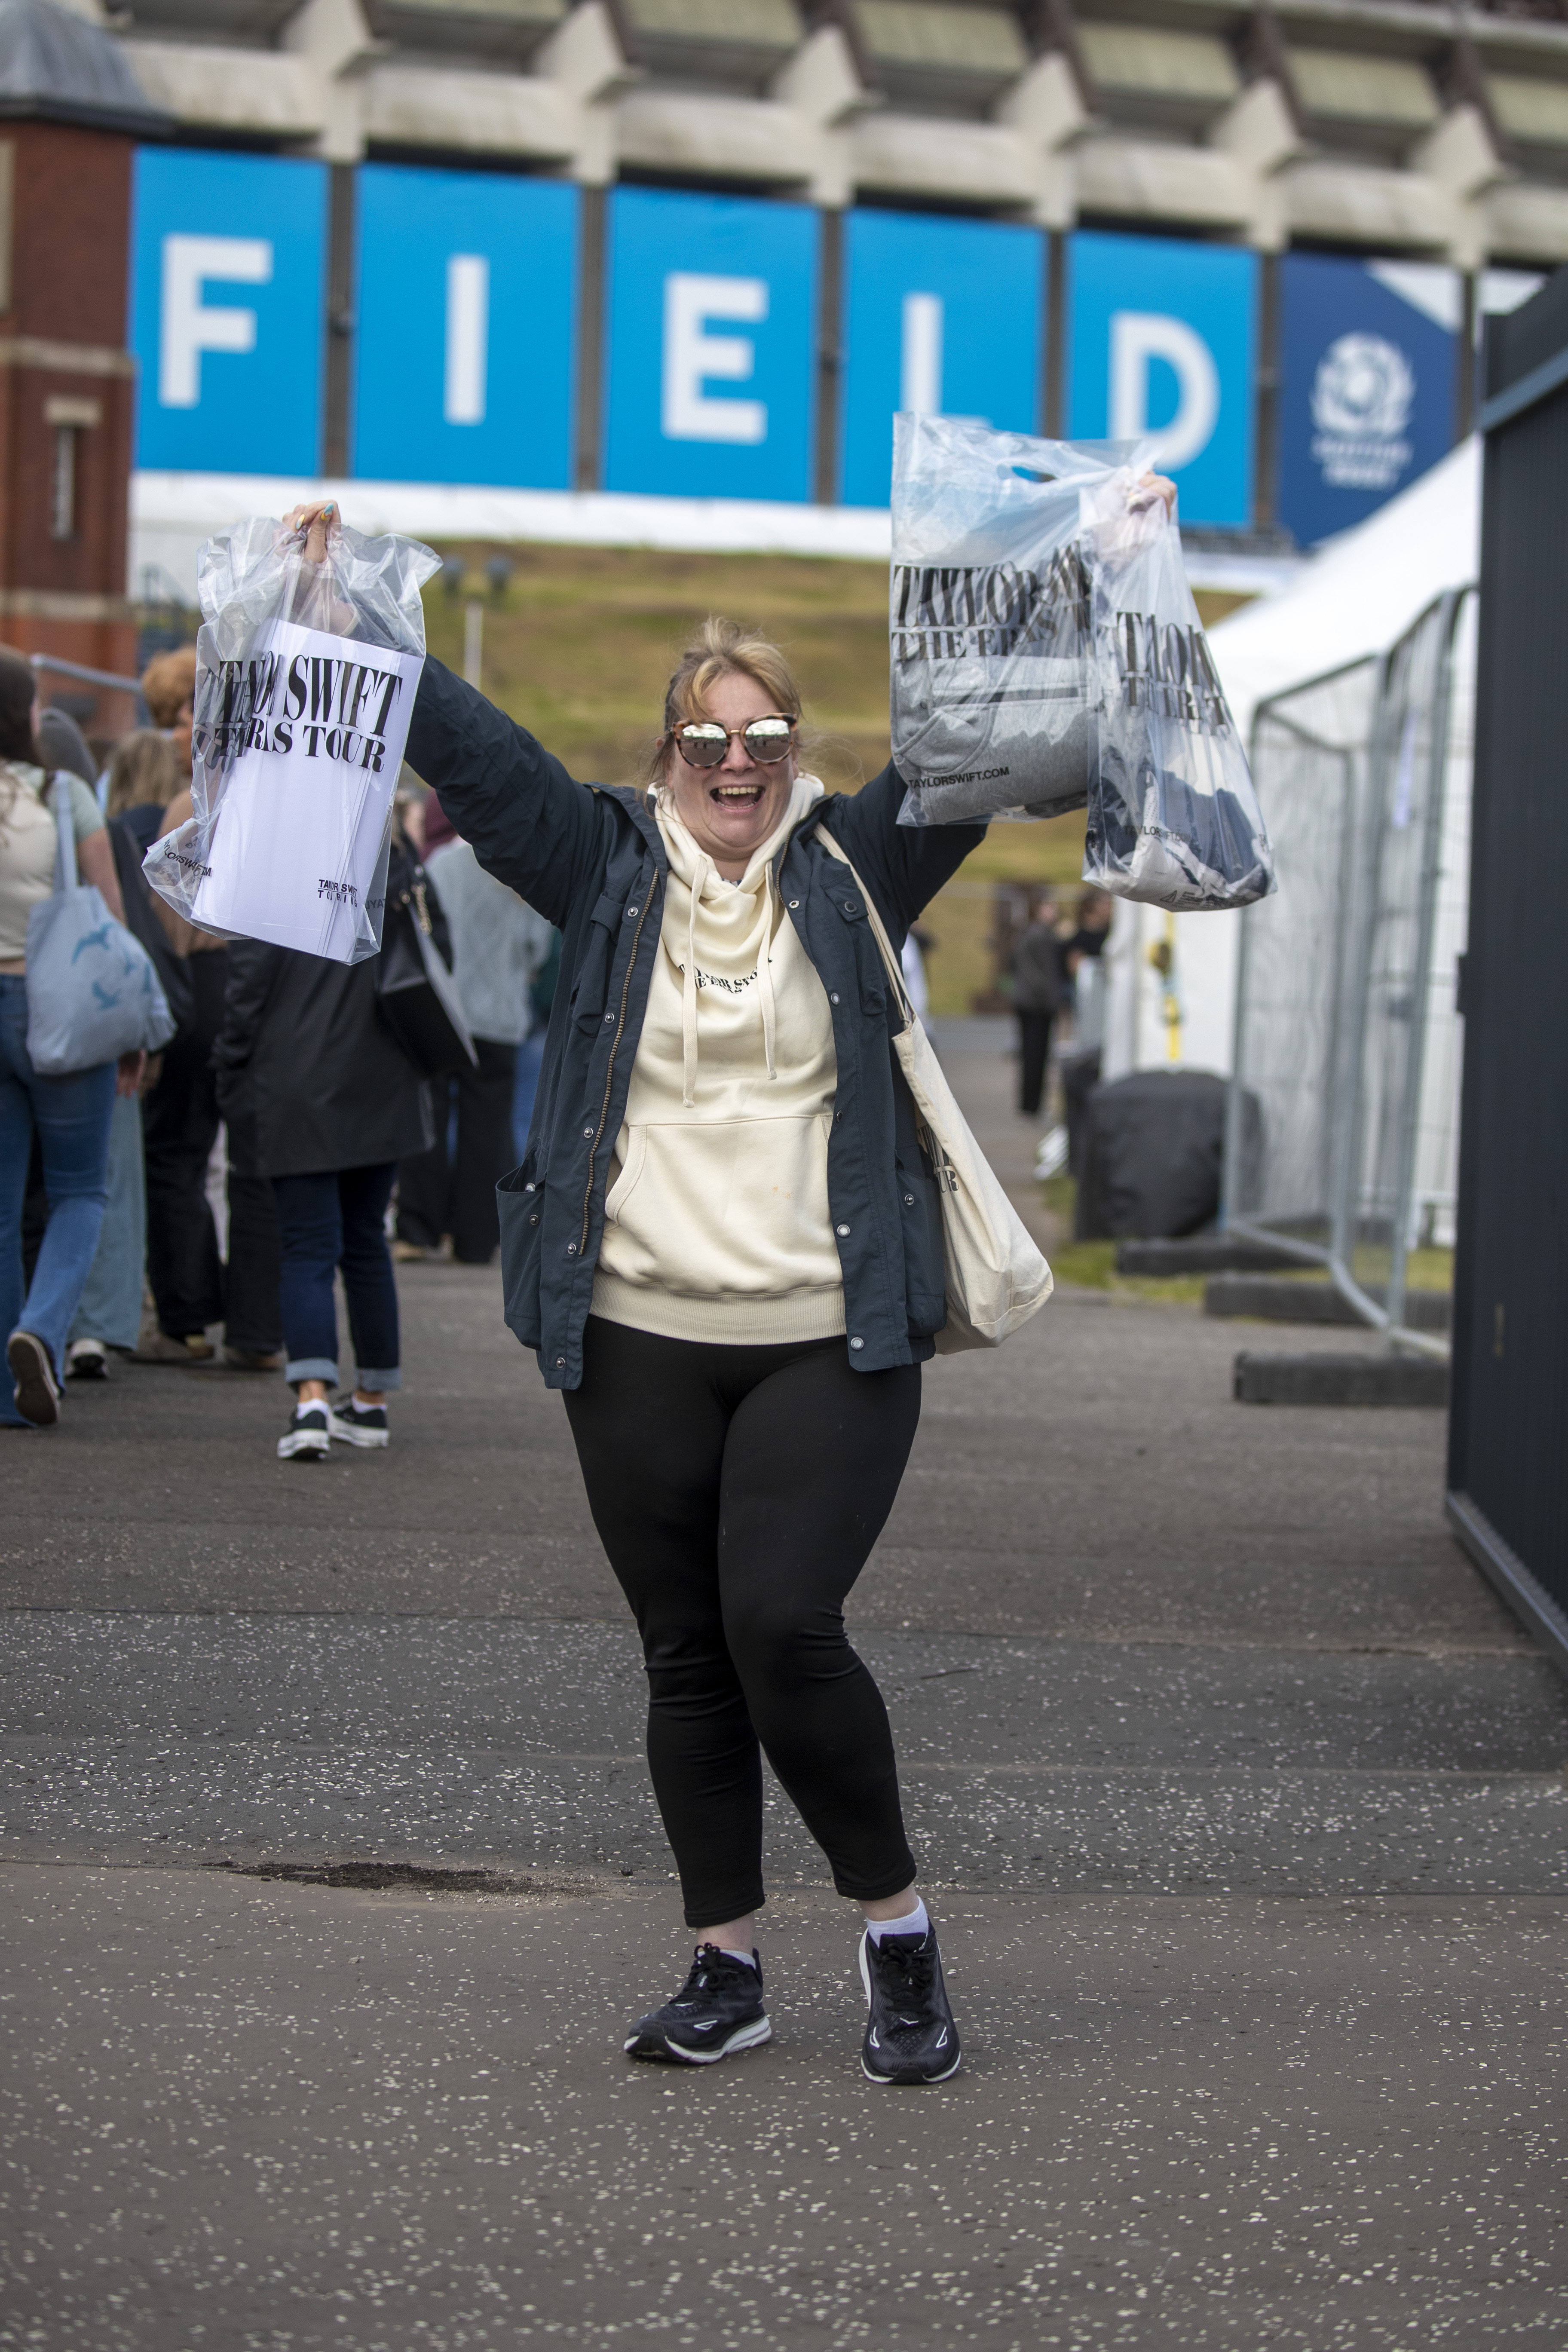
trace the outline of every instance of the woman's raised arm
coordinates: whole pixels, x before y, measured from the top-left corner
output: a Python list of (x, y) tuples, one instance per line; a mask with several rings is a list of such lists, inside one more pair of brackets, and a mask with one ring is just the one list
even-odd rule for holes
[[(480, 865), (562, 928), (594, 864), (599, 831), (594, 795), (526, 731), (434, 658), (426, 658), (405, 756), (418, 776), (436, 790), (458, 832), (472, 844)], [(326, 562), (330, 533), (342, 520), (334, 501), (298, 505), (284, 520), (289, 528), (306, 532), (305, 562), (315, 566)]]

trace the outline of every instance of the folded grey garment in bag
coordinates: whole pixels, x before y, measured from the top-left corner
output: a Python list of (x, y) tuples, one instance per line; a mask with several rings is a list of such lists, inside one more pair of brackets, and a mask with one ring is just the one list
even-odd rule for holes
[(1086, 698), (1083, 665), (1076, 660), (1016, 662), (1013, 680), (1001, 691), (964, 673), (967, 664), (923, 665), (926, 706), (906, 690), (900, 707), (900, 729), (894, 756), (909, 791), (900, 821), (912, 824), (984, 822), (999, 814), (1047, 817), (1085, 805), (1094, 738), (1094, 715)]

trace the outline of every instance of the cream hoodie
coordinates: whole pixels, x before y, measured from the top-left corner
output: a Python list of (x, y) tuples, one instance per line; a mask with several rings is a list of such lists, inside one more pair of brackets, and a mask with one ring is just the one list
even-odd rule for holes
[(827, 1200), (827, 1146), (837, 1073), (827, 995), (777, 894), (771, 864), (790, 831), (824, 793), (816, 778), (797, 777), (785, 817), (735, 884), (724, 880), (682, 824), (666, 790), (655, 794), (654, 809), (669, 860), (659, 944), (610, 1181), (592, 1312), (607, 1319), (677, 1339), (739, 1343), (835, 1336), (846, 1329), (841, 1273)]

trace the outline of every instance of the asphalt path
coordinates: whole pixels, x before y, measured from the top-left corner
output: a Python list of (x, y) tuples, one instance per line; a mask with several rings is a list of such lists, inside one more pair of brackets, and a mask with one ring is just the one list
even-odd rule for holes
[[(280, 1465), (281, 1383), (231, 1372), (121, 1366), (46, 1436), (7, 1437), (0, 1453), (0, 2345), (8, 2352), (466, 2352), (520, 2345), (840, 2347), (1557, 2347), (1568, 2334), (1563, 2203), (1568, 1692), (1444, 1531), (1440, 1414), (1236, 1406), (1229, 1362), (1250, 1335), (1181, 1307), (1065, 1292), (1005, 1350), (933, 1365), (911, 1472), (851, 1606), (852, 1631), (889, 1696), (924, 1886), (942, 1928), (967, 2063), (950, 2086), (889, 2097), (860, 2076), (853, 1925), (787, 1803), (770, 1785), (763, 1951), (775, 2042), (700, 2074), (627, 2066), (620, 2030), (684, 1969), (679, 1903), (640, 1755), (641, 1669), (583, 1499), (562, 1409), (500, 1323), (495, 1274), (426, 1265), (402, 1271), (406, 1380), (389, 1453)], [(978, 1052), (952, 1066), (999, 1163), (1028, 1205), (1026, 1139), (1005, 1108), (1006, 1066)]]

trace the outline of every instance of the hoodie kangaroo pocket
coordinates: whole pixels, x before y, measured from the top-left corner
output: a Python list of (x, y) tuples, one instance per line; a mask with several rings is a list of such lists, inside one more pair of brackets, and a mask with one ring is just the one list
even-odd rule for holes
[(690, 1297), (766, 1297), (790, 1290), (834, 1287), (842, 1279), (826, 1196), (826, 1148), (831, 1112), (799, 1118), (748, 1118), (721, 1122), (657, 1122), (630, 1128), (625, 1162), (606, 1198), (602, 1262), (621, 1278)]

